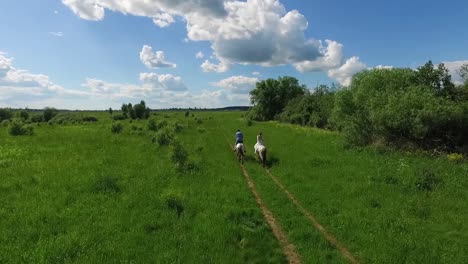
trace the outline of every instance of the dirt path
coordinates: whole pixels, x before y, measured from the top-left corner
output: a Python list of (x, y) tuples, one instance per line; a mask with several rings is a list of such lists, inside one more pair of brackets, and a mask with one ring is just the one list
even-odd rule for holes
[[(248, 186), (254, 197), (257, 204), (261, 210), (264, 217), (267, 222), (272, 230), (273, 234), (279, 242), (282, 248), (283, 252), (287, 258), (290, 264), (300, 264), (301, 260), (299, 255), (296, 250), (295, 244), (289, 243), (287, 235), (283, 231), (275, 218), (273, 214), (267, 207), (261, 198), (259, 194), (256, 189), (255, 185), (253, 181), (249, 175), (243, 164), (240, 164), (241, 169), (244, 176), (247, 182)], [(231, 150), (233, 148), (226, 137), (226, 139), (228, 144)]]
[(342, 253), (344, 257), (345, 257), (352, 263), (359, 263), (356, 259), (337, 239), (327, 232), (325, 228), (320, 224), (312, 214), (299, 203), (299, 202), (286, 188), (270, 171), (269, 169), (265, 169), (267, 173), (270, 177), (276, 184), (279, 188), (283, 190), (291, 201), (307, 218), (314, 226), (316, 228), (323, 234), (326, 239)]

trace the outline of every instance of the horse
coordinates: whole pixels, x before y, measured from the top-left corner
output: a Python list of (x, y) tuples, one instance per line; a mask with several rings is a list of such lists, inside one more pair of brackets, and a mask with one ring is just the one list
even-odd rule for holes
[(255, 152), (258, 158), (261, 162), (263, 167), (267, 166), (266, 165), (267, 155), (267, 150), (266, 146), (257, 142), (254, 147)]
[(243, 164), (245, 152), (245, 148), (243, 143), (239, 143), (235, 145), (235, 149), (234, 149), (236, 153), (238, 161), (242, 163), (240, 164)]

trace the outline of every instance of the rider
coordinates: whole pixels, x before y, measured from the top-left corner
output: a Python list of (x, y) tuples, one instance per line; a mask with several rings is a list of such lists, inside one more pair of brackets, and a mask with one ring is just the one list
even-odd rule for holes
[(258, 132), (260, 133), (257, 135), (257, 143), (261, 145), (263, 145), (263, 137), (262, 132)]
[(235, 136), (236, 136), (236, 140), (235, 145), (237, 145), (239, 143), (243, 143), (243, 133), (238, 129)]
[[(235, 147), (238, 143), (243, 143), (243, 133), (238, 129), (235, 135), (236, 137), (235, 145), (234, 144), (234, 149), (235, 151)], [(245, 149), (244, 147), (244, 151), (245, 153)]]

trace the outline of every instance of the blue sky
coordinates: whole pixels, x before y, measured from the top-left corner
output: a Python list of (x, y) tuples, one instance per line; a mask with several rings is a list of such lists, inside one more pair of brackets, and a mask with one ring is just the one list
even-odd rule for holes
[[(363, 69), (375, 67), (416, 67), (431, 59), (436, 63), (445, 62), (456, 80), (455, 69), (468, 61), (468, 30), (467, 25), (468, 1), (443, 1), (336, 1), (252, 0), (246, 1), (224, 0), (175, 1), (167, 0), (140, 1), (80, 0), (17, 0), (0, 2), (0, 106), (40, 108), (50, 106), (73, 109), (94, 109), (117, 108), (124, 102), (137, 102), (143, 98), (152, 108), (177, 107), (215, 107), (248, 104), (248, 91), (254, 87), (257, 80), (286, 75), (294, 76), (311, 89), (318, 84), (338, 83), (347, 86), (353, 74)], [(200, 51), (204, 56), (195, 58)]]

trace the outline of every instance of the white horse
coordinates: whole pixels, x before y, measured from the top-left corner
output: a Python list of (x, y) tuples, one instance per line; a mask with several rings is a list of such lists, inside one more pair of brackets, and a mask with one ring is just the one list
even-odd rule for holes
[(234, 151), (235, 151), (239, 162), (241, 162), (243, 164), (245, 153), (245, 148), (243, 143), (239, 143), (235, 145)]
[(257, 156), (261, 162), (263, 167), (265, 167), (266, 163), (267, 155), (267, 149), (265, 145), (261, 142), (257, 141), (257, 142), (254, 146), (254, 150)]

